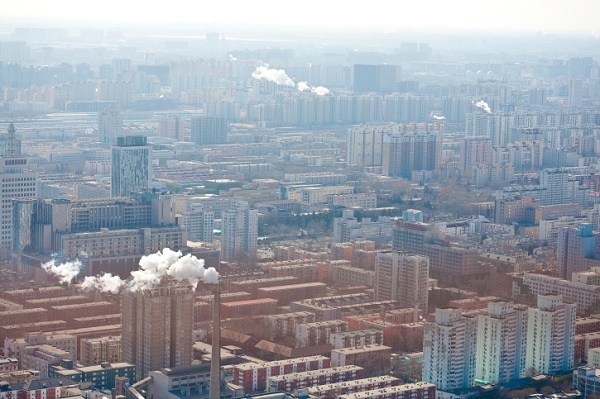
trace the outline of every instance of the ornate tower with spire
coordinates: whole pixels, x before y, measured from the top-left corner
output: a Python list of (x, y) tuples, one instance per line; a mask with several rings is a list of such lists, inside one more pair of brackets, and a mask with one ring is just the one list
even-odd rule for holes
[(35, 198), (37, 193), (37, 177), (35, 172), (30, 170), (28, 166), (28, 158), (21, 155), (21, 144), (20, 140), (16, 138), (16, 130), (12, 122), (8, 128), (8, 134), (0, 136), (0, 261), (5, 261), (11, 259), (13, 252), (13, 237), (16, 235), (14, 229), (20, 228), (19, 223), (14, 223), (13, 206), (14, 200)]
[(11, 157), (21, 156), (21, 141), (16, 138), (16, 130), (13, 123), (11, 123), (8, 128), (8, 135), (3, 135), (0, 139), (0, 156)]

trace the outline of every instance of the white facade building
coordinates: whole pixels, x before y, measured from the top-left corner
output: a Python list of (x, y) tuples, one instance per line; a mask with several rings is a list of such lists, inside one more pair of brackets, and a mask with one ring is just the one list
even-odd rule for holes
[(576, 304), (564, 303), (561, 295), (538, 295), (537, 302), (537, 308), (529, 308), (528, 313), (527, 345), (526, 362), (526, 372), (532, 374), (556, 375), (573, 370), (576, 309)]
[(470, 387), (473, 383), (475, 375), (476, 358), (475, 354), (476, 344), (476, 318), (462, 316), (462, 309), (452, 308), (436, 309), (434, 322), (426, 322), (424, 329), (423, 372), (422, 377), (423, 381), (433, 383), (442, 391), (451, 391)]
[(328, 321), (324, 321), (296, 325), (296, 339), (297, 347), (315, 346), (329, 343), (331, 334), (336, 333), (344, 332), (348, 331), (348, 324), (346, 321), (336, 320), (332, 320)]
[(222, 213), (222, 221), (221, 256), (223, 260), (229, 262), (247, 257), (253, 258), (256, 254), (258, 237), (258, 211), (249, 208), (247, 203), (240, 201), (231, 208)]
[(383, 142), (384, 135), (394, 133), (394, 125), (368, 125), (356, 127), (348, 131), (347, 152), (347, 164), (359, 166), (382, 166)]
[(515, 307), (512, 302), (497, 301), (488, 303), (488, 315), (479, 315), (477, 323), (477, 347), (475, 380), (493, 383), (502, 383), (525, 377), (525, 358), (527, 343), (527, 307)]
[(214, 212), (207, 210), (195, 208), (186, 210), (184, 217), (184, 226), (186, 227), (188, 234), (188, 239), (192, 241), (211, 242), (213, 241), (214, 222)]
[(428, 256), (394, 253), (378, 253), (376, 258), (375, 269), (375, 297), (376, 301), (393, 300), (400, 302), (402, 306), (406, 307), (417, 308), (426, 312), (428, 305), (429, 260)]

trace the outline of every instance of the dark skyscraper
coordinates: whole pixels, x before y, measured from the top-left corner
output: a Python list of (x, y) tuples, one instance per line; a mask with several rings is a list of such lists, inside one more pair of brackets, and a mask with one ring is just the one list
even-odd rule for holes
[(111, 191), (111, 196), (114, 197), (130, 196), (132, 191), (143, 191), (148, 189), (152, 180), (151, 157), (151, 146), (147, 144), (147, 138), (142, 136), (117, 137), (117, 144), (112, 147)]

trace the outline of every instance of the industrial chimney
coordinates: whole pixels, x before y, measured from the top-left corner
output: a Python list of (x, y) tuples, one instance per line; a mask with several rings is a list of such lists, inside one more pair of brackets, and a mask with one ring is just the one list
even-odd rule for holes
[(220, 328), (220, 284), (214, 284), (213, 291), (214, 296), (213, 305), (212, 351), (211, 356), (211, 369), (210, 376), (209, 399), (220, 399), (221, 378), (220, 367), (220, 339), (221, 335)]

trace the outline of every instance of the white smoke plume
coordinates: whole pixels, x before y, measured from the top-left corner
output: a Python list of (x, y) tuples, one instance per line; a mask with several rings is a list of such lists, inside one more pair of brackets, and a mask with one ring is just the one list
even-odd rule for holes
[(133, 291), (144, 289), (154, 288), (164, 276), (168, 275), (179, 281), (187, 280), (195, 289), (200, 280), (210, 284), (218, 284), (219, 280), (218, 272), (213, 268), (204, 269), (204, 259), (199, 259), (190, 254), (182, 257), (182, 253), (173, 251), (168, 248), (162, 250), (154, 254), (142, 257), (140, 261), (140, 269), (131, 273), (132, 277), (127, 286)]
[(298, 87), (297, 85), (299, 91), (308, 91), (310, 90), (310, 86), (308, 85), (306, 81), (302, 81), (298, 83)]
[(119, 292), (125, 283), (119, 276), (113, 275), (110, 273), (106, 273), (99, 276), (86, 276), (82, 282), (81, 287), (85, 290), (93, 290), (97, 289), (103, 292), (109, 292), (115, 294)]
[(181, 252), (166, 248), (156, 253), (142, 257), (139, 263), (140, 269), (131, 272), (131, 278), (124, 281), (117, 276), (113, 276), (110, 274), (105, 274), (101, 276), (90, 277), (86, 277), (82, 285), (83, 289), (95, 289), (105, 292), (110, 292), (115, 293), (124, 288), (134, 291), (150, 289), (155, 288), (160, 282), (164, 276), (171, 276), (177, 281), (181, 282), (186, 280), (195, 289), (200, 280), (210, 284), (219, 284), (219, 273), (213, 268), (204, 269), (204, 260), (197, 258), (190, 254), (183, 256)]
[[(170, 276), (179, 282), (186, 281), (195, 288), (199, 282), (203, 281), (209, 284), (219, 284), (219, 275), (215, 268), (204, 268), (204, 261), (190, 254), (183, 256), (181, 252), (166, 248), (161, 251), (141, 258), (139, 263), (140, 269), (131, 272), (131, 277), (123, 281), (119, 276), (106, 273), (102, 275), (85, 277), (81, 285), (84, 290), (98, 290), (102, 292), (109, 292), (115, 294), (124, 288), (134, 291), (156, 288), (164, 276)], [(54, 260), (41, 265), (47, 272), (60, 277), (60, 282), (69, 284), (79, 274), (82, 265), (79, 260), (56, 265)]]
[(325, 95), (330, 93), (330, 91), (326, 88), (322, 86), (316, 86), (318, 87), (308, 85), (306, 81), (304, 81), (298, 83), (298, 90), (303, 91), (309, 91), (318, 95), (321, 96)]
[(438, 120), (445, 120), (446, 118), (445, 116), (441, 115), (436, 115), (432, 113), (431, 116), (433, 119)]
[(166, 247), (162, 252), (160, 251), (154, 254), (148, 255), (141, 258), (139, 263), (140, 269), (131, 272), (131, 279), (128, 284), (131, 290), (134, 291), (153, 288), (160, 282), (161, 278), (167, 274), (169, 267), (179, 259), (182, 254), (178, 251), (176, 252)]
[(322, 86), (313, 87), (315, 86), (311, 87), (311, 92), (312, 92), (320, 96), (322, 96), (330, 93), (329, 89), (326, 88)]
[(472, 104), (479, 108), (480, 108), (486, 112), (487, 113), (491, 113), (491, 109), (489, 105), (483, 100), (480, 100), (476, 102), (472, 102)]
[(219, 274), (214, 267), (209, 267), (209, 268), (205, 270), (204, 277), (204, 282), (208, 284), (219, 284)]
[(293, 87), (295, 87), (295, 84), (292, 80), (286, 73), (283, 69), (273, 69), (268, 67), (268, 65), (263, 65), (256, 68), (252, 75), (255, 79), (262, 79), (266, 80), (271, 81), (279, 85), (283, 85)]
[(63, 263), (57, 265), (54, 259), (41, 265), (42, 268), (48, 273), (59, 277), (60, 284), (61, 283), (71, 284), (72, 280), (78, 275), (82, 266), (81, 262), (79, 260), (71, 261)]

